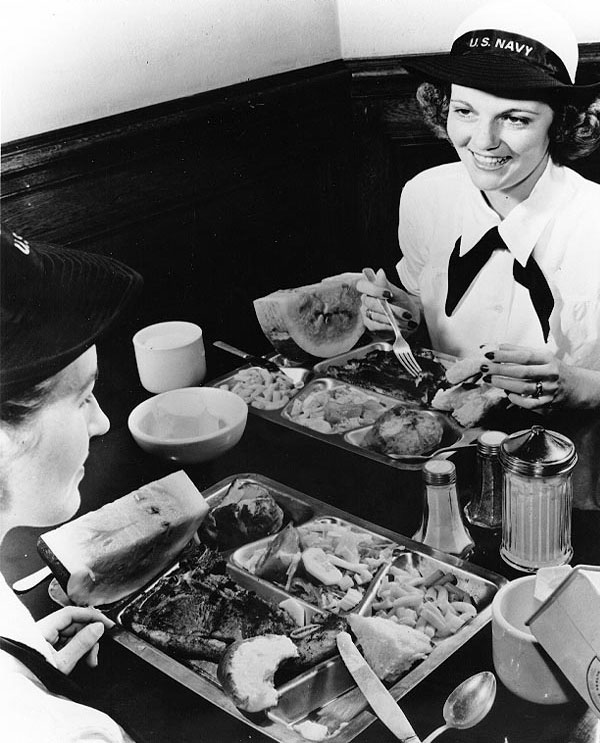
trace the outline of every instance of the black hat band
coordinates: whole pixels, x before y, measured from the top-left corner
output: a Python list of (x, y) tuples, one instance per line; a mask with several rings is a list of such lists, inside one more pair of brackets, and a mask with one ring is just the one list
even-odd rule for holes
[(543, 44), (531, 38), (514, 33), (495, 29), (477, 29), (464, 34), (454, 41), (450, 53), (454, 56), (466, 56), (471, 53), (489, 53), (495, 55), (504, 55), (513, 57), (540, 68), (565, 85), (573, 84), (563, 62), (557, 54)]

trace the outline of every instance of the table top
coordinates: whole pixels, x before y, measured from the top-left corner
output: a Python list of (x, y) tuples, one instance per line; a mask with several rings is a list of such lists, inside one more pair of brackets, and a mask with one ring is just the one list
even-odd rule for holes
[[(419, 525), (422, 499), (421, 473), (386, 466), (249, 414), (247, 427), (238, 446), (210, 463), (183, 467), (200, 491), (230, 475), (249, 472), (264, 475), (353, 514), (411, 537)], [(76, 679), (88, 689), (96, 704), (117, 719), (138, 743), (175, 743), (182, 741), (264, 742), (270, 739), (175, 682), (108, 637), (102, 641), (98, 669), (77, 668)], [(131, 370), (101, 362), (101, 381), (96, 395), (111, 420), (111, 429), (105, 436), (92, 441), (82, 489), (82, 512), (92, 510), (180, 467), (141, 452), (126, 429), (127, 412), (148, 395), (139, 385)], [(471, 730), (445, 732), (443, 741), (502, 743), (591, 743), (600, 740), (600, 721), (578, 697), (570, 704), (555, 706), (536, 705), (517, 698), (499, 683), (495, 706), (484, 721)], [(461, 680), (481, 670), (492, 670), (491, 629), (489, 624), (401, 700), (401, 705), (421, 739), (443, 723), (442, 708), (446, 697)], [(0, 556), (2, 572), (9, 583), (44, 565), (35, 548), (36, 537), (46, 529), (19, 527), (7, 535)], [(600, 564), (600, 509), (573, 509), (573, 563)], [(520, 576), (499, 558), (499, 535), (472, 528), (476, 548), (471, 560), (510, 579)], [(475, 479), (475, 452), (471, 449), (454, 454), (461, 501), (466, 502)], [(21, 597), (36, 619), (55, 609), (47, 594), (47, 581)], [(377, 720), (355, 739), (363, 743), (391, 740), (395, 737)], [(208, 361), (212, 379), (236, 365), (208, 352)], [(588, 491), (575, 493), (575, 504), (589, 505)], [(509, 424), (516, 431), (524, 426), (518, 410)], [(583, 421), (587, 431), (597, 425), (596, 418)]]

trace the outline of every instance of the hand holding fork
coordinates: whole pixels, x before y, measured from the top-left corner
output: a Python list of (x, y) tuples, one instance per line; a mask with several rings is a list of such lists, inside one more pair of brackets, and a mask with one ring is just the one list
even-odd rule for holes
[[(392, 349), (398, 360), (411, 376), (418, 378), (422, 371), (402, 333), (396, 317), (392, 308), (388, 303), (387, 299), (392, 297), (392, 293), (387, 289), (382, 289), (376, 301), (389, 322), (381, 325), (386, 329), (390, 324), (396, 336)], [(364, 268), (363, 274), (369, 283), (369, 289), (373, 284), (380, 284), (389, 285), (381, 268), (377, 275), (371, 268)], [(409, 328), (407, 317), (413, 317), (410, 312), (402, 310), (403, 316)], [(371, 311), (367, 306), (365, 312), (368, 318)], [(357, 288), (361, 291), (361, 282), (357, 283)], [(363, 306), (366, 305), (364, 294), (363, 296)], [(414, 320), (412, 324), (416, 327)], [(371, 295), (368, 300), (372, 300)]]

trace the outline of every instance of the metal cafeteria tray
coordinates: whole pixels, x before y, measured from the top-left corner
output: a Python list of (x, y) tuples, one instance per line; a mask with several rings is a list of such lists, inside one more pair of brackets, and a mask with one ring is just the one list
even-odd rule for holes
[[(164, 653), (119, 624), (125, 605), (116, 617), (117, 627), (110, 631), (113, 639), (184, 686), (265, 735), (282, 743), (306, 743), (298, 725), (319, 721), (321, 713), (333, 709), (337, 703), (353, 696), (357, 699), (356, 715), (330, 736), (338, 743), (348, 743), (375, 720), (338, 655), (330, 659), (278, 687), (279, 704), (262, 718), (242, 714), (222, 690), (216, 676), (216, 665), (207, 661), (194, 662), (193, 667)], [(433, 570), (438, 568), (456, 575), (459, 585), (469, 592), (478, 602), (478, 614), (455, 634), (438, 645), (426, 660), (420, 663), (391, 687), (390, 692), (398, 700), (484, 626), (491, 619), (491, 601), (496, 592), (506, 581), (503, 577), (462, 560), (436, 551), (382, 527), (377, 526), (259, 474), (244, 473), (230, 476), (207, 489), (204, 494), (209, 503), (221, 496), (235, 479), (254, 481), (266, 487), (288, 512), (298, 514), (301, 521), (316, 519), (340, 520), (396, 543), (403, 550), (402, 558)], [(229, 561), (228, 570), (234, 579), (261, 595), (278, 603), (289, 596), (283, 590), (267, 581), (259, 581), (252, 576), (241, 576), (245, 571)], [(367, 600), (357, 610), (368, 611)]]
[[(414, 387), (414, 381), (406, 375), (399, 378), (398, 397), (394, 397), (393, 393), (385, 394), (343, 381), (323, 376), (330, 366), (342, 366), (350, 359), (362, 359), (373, 351), (382, 351), (391, 352), (391, 344), (384, 342), (375, 342), (340, 355), (317, 363), (310, 374), (307, 369), (306, 383), (286, 405), (277, 410), (266, 410), (249, 406), (249, 410), (255, 415), (309, 436), (392, 467), (405, 470), (418, 470), (430, 457), (440, 457), (449, 452), (475, 443), (483, 429), (478, 427), (465, 429), (448, 413), (430, 409), (420, 408), (426, 413), (440, 422), (443, 430), (443, 437), (439, 446), (435, 450), (418, 455), (387, 455), (367, 448), (364, 444), (364, 438), (371, 426), (356, 427), (350, 431), (326, 433), (295, 422), (291, 414), (295, 400), (302, 400), (316, 390), (333, 390), (343, 387), (353, 390), (359, 395), (367, 395), (381, 402), (387, 409), (400, 403), (410, 406), (420, 407), (416, 400), (407, 401), (402, 398), (402, 391), (409, 386)], [(446, 366), (455, 362), (454, 357), (423, 349), (428, 354), (433, 354), (433, 359)], [(236, 371), (211, 382), (212, 387), (229, 382)]]

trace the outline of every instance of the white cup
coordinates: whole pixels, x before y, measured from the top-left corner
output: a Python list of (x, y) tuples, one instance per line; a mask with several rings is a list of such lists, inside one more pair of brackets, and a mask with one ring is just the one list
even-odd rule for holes
[(201, 385), (206, 373), (205, 351), (203, 340), (202, 329), (194, 323), (182, 321), (168, 321), (144, 327), (134, 335), (133, 342), (136, 361), (141, 384), (149, 392), (158, 393), (184, 387)]
[(492, 603), (492, 646), (494, 667), (499, 678), (506, 687), (516, 695), (526, 700), (541, 704), (559, 704), (572, 701), (575, 696), (573, 687), (533, 635), (525, 623), (532, 615), (537, 608), (534, 598), (535, 574), (516, 579), (502, 587), (496, 594)]

